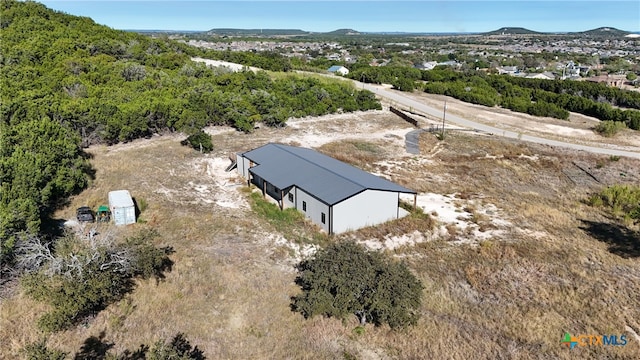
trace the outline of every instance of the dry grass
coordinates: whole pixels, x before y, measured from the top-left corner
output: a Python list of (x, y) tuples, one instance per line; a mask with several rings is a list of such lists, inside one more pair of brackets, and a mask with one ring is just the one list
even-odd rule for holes
[[(145, 227), (155, 227), (162, 236), (155, 240), (158, 246), (173, 246), (175, 266), (163, 282), (142, 281), (128, 298), (105, 309), (89, 324), (49, 336), (48, 344), (75, 353), (86, 338), (104, 333), (116, 353), (182, 332), (211, 359), (424, 359), (506, 358), (521, 359), (619, 358), (635, 359), (640, 351), (640, 343), (626, 333), (629, 343), (623, 347), (566, 349), (560, 342), (563, 333), (624, 334), (626, 325), (640, 332), (640, 258), (619, 256), (583, 228), (583, 220), (606, 223), (610, 221), (582, 202), (592, 189), (573, 184), (561, 171), (574, 160), (594, 165), (602, 158), (471, 135), (450, 133), (444, 141), (435, 141), (426, 133), (421, 140), (422, 155), (405, 155), (397, 139), (367, 139), (368, 133), (401, 129), (407, 125), (382, 112), (363, 123), (364, 114), (312, 123), (316, 132), (339, 128), (353, 136), (323, 147), (323, 152), (346, 155), (350, 162), (366, 161), (372, 171), (380, 171), (412, 189), (443, 194), (458, 193), (458, 199), (472, 199), (497, 205), (513, 225), (505, 234), (470, 246), (435, 240), (404, 247), (396, 251), (425, 284), (421, 320), (416, 327), (399, 332), (367, 326), (363, 334), (353, 332), (357, 322), (318, 318), (307, 320), (289, 310), (290, 297), (299, 291), (293, 282), (295, 275), (291, 262), (292, 253), (273, 244), (273, 235), (282, 236), (266, 219), (252, 215), (246, 193), (238, 190), (243, 182), (231, 178), (224, 181), (209, 173), (212, 159), (225, 158), (228, 153), (252, 148), (270, 141), (304, 141), (305, 123), (283, 129), (259, 129), (250, 136), (224, 130), (213, 136), (216, 148), (212, 155), (201, 155), (179, 144), (180, 136), (157, 138), (109, 148), (92, 148), (96, 177), (89, 188), (71, 201), (71, 205), (55, 215), (60, 218), (73, 218), (73, 208), (85, 204), (95, 206), (105, 202), (108, 190), (124, 188), (149, 204), (142, 216), (146, 223), (113, 230), (126, 234)], [(41, 338), (34, 322), (46, 309), (20, 293), (0, 303), (0, 346), (3, 358), (17, 358), (23, 345)], [(350, 234), (357, 237), (379, 237), (416, 230), (428, 232), (434, 227), (429, 215), (404, 219)], [(600, 177), (614, 181), (640, 177), (640, 162), (620, 158), (597, 169)], [(238, 198), (238, 207), (221, 206), (214, 201), (224, 196)], [(485, 224), (487, 215), (470, 209), (478, 225)]]

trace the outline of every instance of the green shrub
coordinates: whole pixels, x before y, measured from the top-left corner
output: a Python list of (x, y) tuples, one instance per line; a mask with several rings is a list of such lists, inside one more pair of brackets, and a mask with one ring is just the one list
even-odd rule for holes
[(611, 137), (618, 133), (621, 130), (626, 128), (625, 122), (620, 122), (608, 120), (602, 121), (596, 126), (594, 130), (598, 133), (606, 137)]
[[(151, 277), (162, 278), (164, 272), (171, 269), (172, 263), (167, 256), (171, 250), (155, 248), (150, 242), (156, 234), (151, 231), (146, 231), (128, 239), (122, 244), (112, 244), (93, 247), (76, 238), (74, 244), (68, 244), (71, 240), (62, 243), (64, 248), (59, 248), (55, 258), (45, 265), (40, 271), (26, 275), (21, 279), (27, 295), (36, 300), (48, 303), (53, 309), (38, 319), (38, 327), (47, 332), (54, 332), (69, 328), (84, 318), (94, 315), (110, 304), (122, 299), (125, 295), (133, 290), (135, 277), (146, 279)], [(65, 248), (70, 252), (65, 254)]]
[(27, 360), (64, 360), (66, 357), (66, 353), (63, 352), (56, 349), (52, 349), (48, 348), (46, 344), (46, 340), (43, 340), (26, 345), (22, 352)]
[(590, 205), (599, 207), (604, 206), (615, 216), (621, 217), (628, 220), (635, 221), (640, 220), (640, 186), (626, 185), (614, 185), (605, 189), (598, 194), (591, 197), (588, 201)]
[(377, 325), (388, 324), (393, 328), (403, 327), (416, 324), (419, 317), (418, 310), (421, 304), (422, 284), (409, 270), (404, 263), (397, 262), (376, 252), (367, 252), (364, 247), (352, 242), (347, 241), (333, 244), (315, 254), (312, 259), (302, 261), (297, 267), (299, 274), (295, 281), (302, 288), (302, 293), (293, 297), (291, 306), (293, 310), (299, 312), (306, 318), (321, 315), (345, 319), (348, 315), (355, 315), (363, 326), (369, 321)]
[(198, 130), (197, 132), (191, 135), (181, 142), (182, 145), (188, 145), (197, 150), (204, 153), (208, 153), (213, 150), (213, 146), (211, 136), (206, 133), (202, 130)]
[(173, 359), (178, 360), (202, 360), (206, 359), (203, 352), (196, 347), (193, 347), (182, 333), (176, 334), (169, 344), (164, 341), (158, 341), (149, 351), (146, 355), (146, 359), (153, 360), (169, 360)]

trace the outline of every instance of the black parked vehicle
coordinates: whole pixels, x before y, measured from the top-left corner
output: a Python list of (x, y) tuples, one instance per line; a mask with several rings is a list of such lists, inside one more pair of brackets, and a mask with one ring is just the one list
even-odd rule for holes
[(90, 207), (86, 206), (84, 206), (77, 209), (77, 220), (80, 222), (94, 222), (95, 218), (93, 212)]

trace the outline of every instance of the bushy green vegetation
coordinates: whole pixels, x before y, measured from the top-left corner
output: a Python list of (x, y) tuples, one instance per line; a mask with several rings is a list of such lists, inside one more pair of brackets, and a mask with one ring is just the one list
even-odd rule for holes
[(18, 234), (25, 232), (35, 234), (41, 232), (43, 223), (57, 207), (65, 201), (67, 197), (85, 187), (88, 181), (87, 176), (91, 171), (79, 147), (80, 137), (65, 126), (46, 117), (29, 119), (10, 125), (0, 121), (0, 241), (1, 248), (0, 262), (5, 264), (11, 261), (11, 253)]
[(38, 320), (38, 326), (47, 333), (67, 329), (82, 319), (103, 309), (108, 305), (119, 300), (126, 294), (132, 291), (134, 286), (133, 278), (147, 279), (151, 277), (162, 278), (164, 271), (171, 269), (172, 263), (168, 256), (169, 250), (156, 248), (149, 242), (157, 235), (151, 231), (145, 231), (119, 244), (110, 239), (91, 238), (85, 241), (71, 235), (58, 240), (53, 250), (35, 238), (29, 239), (18, 245), (18, 262), (29, 274), (23, 277), (22, 284), (28, 295), (36, 300), (48, 303), (53, 308)]
[(601, 122), (595, 127), (595, 131), (606, 137), (611, 137), (617, 134), (621, 130), (626, 128), (625, 123), (607, 120)]
[(23, 350), (24, 357), (28, 360), (63, 360), (67, 358), (67, 354), (61, 351), (47, 347), (46, 342), (44, 339), (27, 345)]
[(197, 132), (189, 136), (180, 143), (183, 145), (188, 145), (195, 149), (204, 153), (208, 153), (213, 150), (213, 146), (211, 136), (202, 130), (198, 130)]
[(589, 203), (593, 206), (605, 207), (612, 214), (617, 217), (623, 218), (626, 221), (636, 222), (640, 221), (640, 186), (628, 185), (613, 185), (603, 190), (589, 199)]
[(424, 83), (423, 88), (425, 92), (450, 96), (466, 102), (488, 106), (501, 106), (517, 112), (521, 112), (536, 116), (547, 116), (567, 120), (571, 111), (600, 119), (624, 123), (629, 128), (640, 131), (640, 93), (620, 89), (597, 83), (567, 80), (548, 80), (488, 74), (477, 71), (459, 71), (444, 67), (437, 67), (433, 70), (423, 71), (408, 67), (396, 66), (375, 67), (359, 65), (356, 70), (350, 72), (348, 76), (353, 79), (369, 83), (386, 83), (393, 84), (395, 88), (404, 91), (412, 91), (417, 87), (416, 82), (421, 79)]
[(367, 252), (364, 247), (349, 241), (334, 243), (316, 254), (312, 259), (302, 261), (297, 267), (299, 274), (295, 282), (302, 288), (302, 293), (292, 298), (292, 309), (299, 312), (306, 318), (321, 315), (343, 319), (350, 315), (356, 315), (361, 325), (371, 322), (377, 325), (387, 324), (393, 328), (403, 327), (415, 324), (418, 320), (423, 286), (404, 264), (393, 260), (377, 252)]
[[(206, 358), (203, 352), (197, 346), (193, 347), (183, 333), (178, 333), (168, 342), (164, 340), (159, 340), (151, 346), (144, 344), (140, 345), (138, 349), (134, 350), (125, 350), (119, 354), (115, 354), (108, 351), (115, 344), (105, 342), (104, 339), (93, 336), (86, 339), (83, 346), (73, 357), (74, 360), (92, 360), (96, 359), (117, 360), (146, 360), (205, 360)], [(56, 349), (48, 347), (45, 339), (39, 341), (26, 346), (23, 351), (26, 359), (31, 360), (62, 360), (67, 359), (67, 354)]]
[(0, 0), (0, 27), (2, 31), (0, 45), (0, 166), (0, 255), (3, 265), (10, 263), (12, 250), (18, 233), (36, 234), (42, 231), (42, 222), (71, 195), (87, 185), (87, 174), (91, 173), (80, 147), (94, 144), (124, 142), (164, 131), (183, 131), (188, 134), (196, 134), (206, 125), (231, 125), (242, 131), (251, 132), (256, 121), (273, 126), (284, 126), (287, 118), (382, 108), (371, 92), (359, 90), (347, 82), (290, 75), (273, 79), (265, 71), (230, 73), (224, 69), (212, 69), (190, 60), (191, 56), (209, 55), (275, 70), (288, 71), (287, 61), (279, 55), (206, 52), (165, 38), (151, 38), (138, 34), (115, 30), (96, 24), (90, 19), (53, 11), (38, 3), (29, 1)]
[[(379, 67), (363, 66), (349, 72), (348, 77), (355, 80), (368, 83), (383, 84), (381, 83), (393, 84), (394, 82), (401, 81), (405, 82), (409, 81), (413, 82), (421, 78), (421, 74), (420, 70), (406, 66), (383, 66)], [(404, 91), (411, 91), (408, 89), (400, 89)]]
[[(640, 95), (636, 93), (589, 82), (531, 79), (519, 77), (498, 75), (490, 75), (474, 72), (466, 74), (447, 69), (435, 69), (424, 73), (434, 73), (424, 77), (428, 82), (425, 86), (426, 92), (445, 94), (465, 101), (474, 102), (458, 92), (447, 90), (452, 82), (456, 84), (462, 81), (469, 87), (473, 88), (473, 82), (479, 77), (485, 81), (488, 87), (479, 91), (486, 97), (493, 96), (495, 90), (499, 95), (499, 100), (495, 103), (518, 112), (523, 112), (538, 116), (549, 116), (564, 119), (568, 118), (570, 111), (592, 116), (604, 121), (608, 120), (625, 123), (630, 129), (640, 130), (640, 111), (636, 110), (640, 108)], [(611, 104), (632, 108), (627, 110), (614, 108)], [(445, 79), (437, 81), (433, 79)]]
[(492, 107), (498, 104), (500, 100), (498, 92), (490, 86), (488, 84), (484, 79), (479, 76), (473, 76), (464, 80), (457, 80), (449, 82), (430, 82), (426, 84), (424, 88), (426, 92), (441, 94), (454, 97), (463, 101)]
[[(348, 83), (323, 81), (292, 76), (273, 80), (264, 72), (256, 74), (250, 71), (235, 73), (209, 69), (205, 65), (191, 62), (189, 57), (202, 51), (165, 39), (152, 39), (138, 34), (112, 30), (95, 24), (90, 19), (71, 16), (49, 10), (37, 3), (3, 0), (3, 28), (1, 81), (3, 86), (2, 118), (11, 125), (29, 118), (49, 117), (55, 121), (66, 124), (81, 135), (85, 143), (127, 141), (162, 130), (199, 129), (208, 124), (230, 124), (244, 131), (251, 131), (256, 120), (277, 126), (292, 116), (318, 115), (338, 111), (366, 110), (380, 106), (372, 95), (364, 95)], [(258, 55), (227, 52), (210, 52), (227, 60), (239, 61), (248, 65), (261, 65), (257, 59), (263, 59), (268, 69), (287, 70), (286, 66), (267, 65), (269, 60), (280, 56), (266, 53)]]

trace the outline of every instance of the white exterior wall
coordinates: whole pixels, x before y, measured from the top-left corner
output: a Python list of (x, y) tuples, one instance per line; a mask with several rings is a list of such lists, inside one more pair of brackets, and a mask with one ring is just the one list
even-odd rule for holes
[(132, 206), (128, 207), (116, 207), (111, 209), (112, 215), (113, 220), (116, 225), (125, 225), (132, 224), (136, 222), (135, 215), (135, 208)]
[[(283, 208), (287, 208), (296, 207), (296, 188), (294, 185), (289, 191), (284, 193), (283, 204)], [(289, 194), (293, 194), (293, 201), (289, 201)]]
[(250, 165), (250, 160), (244, 157), (240, 156), (237, 159), (237, 170), (240, 175), (246, 179), (249, 179), (249, 172), (248, 172)]
[(396, 219), (398, 215), (398, 192), (372, 190), (367, 190), (333, 206), (333, 233), (339, 233), (371, 225), (379, 224), (391, 220)]
[(136, 223), (135, 212), (135, 206), (129, 192), (125, 190), (110, 191), (108, 195), (109, 201), (109, 205), (115, 225), (126, 225)]
[[(327, 232), (329, 232), (329, 225), (330, 221), (329, 214), (329, 206), (321, 202), (307, 193), (300, 189), (295, 190), (291, 189), (294, 193), (294, 199), (296, 203), (296, 208), (301, 212), (308, 218), (325, 230)], [(321, 221), (321, 213), (325, 213), (325, 225)], [(303, 201), (306, 202), (306, 211), (303, 211)], [(288, 198), (288, 195), (284, 196)]]

